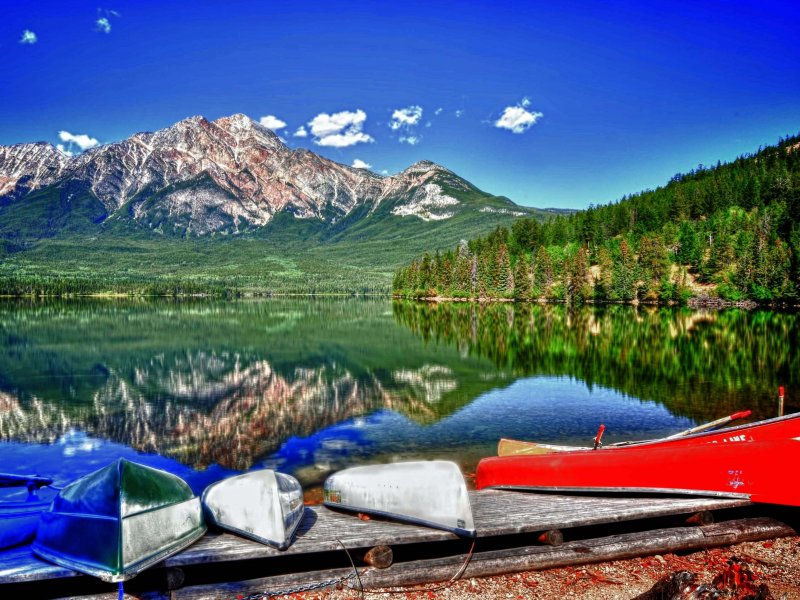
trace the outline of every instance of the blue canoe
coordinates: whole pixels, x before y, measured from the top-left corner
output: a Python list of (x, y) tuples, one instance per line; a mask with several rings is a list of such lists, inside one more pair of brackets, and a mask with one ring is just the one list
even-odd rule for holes
[(39, 556), (62, 566), (112, 582), (126, 581), (150, 566), (176, 553), (200, 538), (206, 531), (200, 501), (182, 479), (172, 474), (123, 459), (119, 460), (66, 486), (55, 498), (49, 510), (42, 512), (37, 534), (32, 549)]

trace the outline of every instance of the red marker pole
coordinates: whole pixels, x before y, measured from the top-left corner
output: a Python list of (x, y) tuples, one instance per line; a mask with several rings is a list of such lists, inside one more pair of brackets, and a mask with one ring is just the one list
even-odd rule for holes
[(779, 417), (784, 415), (784, 387), (780, 385), (779, 390), (779, 400), (778, 415)]

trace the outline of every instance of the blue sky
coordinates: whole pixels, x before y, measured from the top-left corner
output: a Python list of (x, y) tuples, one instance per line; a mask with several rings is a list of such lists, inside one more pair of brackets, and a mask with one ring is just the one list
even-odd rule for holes
[[(677, 172), (734, 158), (800, 129), (800, 2), (590, 2), (196, 2), (168, 6), (147, 1), (95, 3), (0, 0), (0, 144), (45, 140), (77, 152), (93, 140), (106, 144), (140, 131), (160, 129), (195, 113), (212, 119), (242, 111), (257, 120), (270, 116), (287, 125), (277, 131), (293, 147), (307, 147), (342, 163), (365, 162), (376, 172), (395, 172), (420, 159), (433, 159), (487, 190), (526, 205), (581, 208), (661, 184)], [(300, 126), (308, 136), (294, 136)]]

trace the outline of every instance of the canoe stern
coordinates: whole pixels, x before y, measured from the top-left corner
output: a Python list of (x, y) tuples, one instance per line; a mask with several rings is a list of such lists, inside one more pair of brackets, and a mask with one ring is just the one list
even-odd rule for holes
[(291, 545), (292, 538), (302, 518), (304, 511), (302, 489), (299, 483), (294, 477), (270, 470), (260, 470), (229, 478), (210, 485), (203, 493), (202, 501), (207, 520), (217, 526), (253, 540), (284, 550)]
[(457, 465), (448, 461), (415, 461), (350, 468), (336, 473), (326, 480), (323, 491), (323, 503), (329, 507), (365, 513), (446, 530), (468, 538), (476, 535), (473, 517), (465, 482)]
[(41, 514), (38, 530), (32, 549), (39, 556), (62, 566), (112, 582), (126, 581), (150, 566), (183, 549), (201, 537), (206, 531), (199, 499), (194, 496), (188, 485), (176, 475), (120, 459), (108, 466), (84, 477), (64, 488), (58, 495), (49, 509)]

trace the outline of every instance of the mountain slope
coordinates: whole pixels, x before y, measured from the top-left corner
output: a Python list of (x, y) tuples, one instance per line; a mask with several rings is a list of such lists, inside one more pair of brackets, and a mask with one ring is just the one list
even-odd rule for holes
[(565, 218), (556, 218), (544, 225), (532, 219), (519, 219), (512, 227), (469, 242), (439, 256), (422, 257), (397, 272), (395, 293), (411, 296), (454, 295), (472, 297), (506, 297), (581, 302), (586, 300), (668, 302), (687, 301), (694, 295), (699, 303), (738, 302), (747, 301), (794, 304), (800, 299), (800, 135), (795, 135), (730, 162), (674, 176), (666, 185), (623, 198), (619, 202), (593, 207)]
[[(420, 161), (394, 176), (382, 176), (331, 161), (305, 149), (289, 149), (275, 134), (242, 114), (211, 121), (195, 116), (153, 133), (144, 133), (70, 157), (45, 143), (0, 147), (0, 256), (5, 255), (0, 272), (4, 291), (47, 290), (123, 290), (178, 280), (203, 281), (197, 285), (242, 289), (236, 279), (247, 278), (249, 291), (364, 289), (387, 289), (392, 270), (425, 248), (450, 246), (464, 237), (484, 233), (519, 216), (548, 219), (550, 212), (520, 207), (509, 200), (487, 194), (445, 168), (428, 161)], [(287, 270), (274, 268), (275, 264), (290, 265)]]

